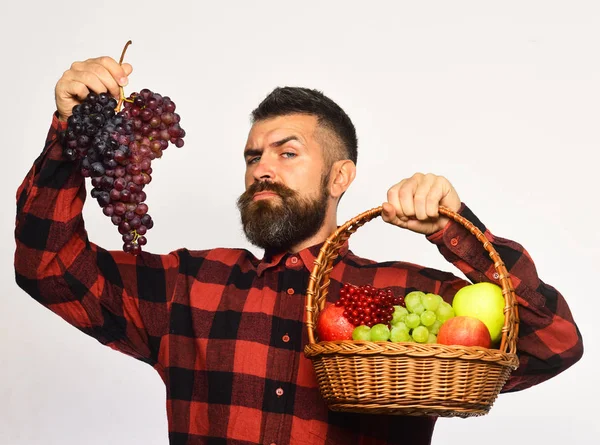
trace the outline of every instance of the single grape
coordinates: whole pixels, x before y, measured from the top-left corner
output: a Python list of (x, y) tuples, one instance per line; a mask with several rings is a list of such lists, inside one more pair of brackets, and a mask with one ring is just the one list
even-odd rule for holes
[(365, 325), (361, 325), (356, 327), (353, 331), (352, 336), (353, 340), (371, 341), (371, 328)]
[(412, 332), (412, 336), (415, 341), (419, 343), (425, 343), (429, 337), (429, 333), (428, 329), (424, 326), (419, 326), (415, 328), (414, 328)]
[(435, 312), (443, 300), (441, 296), (431, 293), (427, 293), (421, 297), (421, 301), (424, 306), (426, 310), (433, 311)]
[(390, 339), (390, 330), (387, 325), (379, 323), (373, 326), (370, 331), (371, 341), (386, 341)]
[(420, 316), (421, 324), (427, 327), (432, 326), (436, 320), (436, 313), (430, 310), (425, 310)]
[(126, 243), (131, 242), (134, 240), (134, 234), (131, 232), (127, 232), (122, 236), (122, 240)]
[(424, 293), (420, 291), (413, 291), (406, 295), (404, 299), (406, 307), (409, 311), (413, 312), (412, 308), (419, 304), (421, 304), (421, 296), (425, 294)]
[(414, 306), (413, 305), (411, 309), (408, 309), (413, 313), (419, 315), (421, 315), (426, 310), (423, 304), (419, 302), (419, 303)]
[(399, 322), (404, 321), (404, 320), (408, 314), (408, 310), (404, 307), (400, 306), (394, 306), (394, 311), (392, 315), (392, 318), (391, 323), (394, 324)]
[(406, 315), (405, 323), (408, 328), (413, 329), (419, 326), (421, 322), (420, 317), (419, 315), (413, 313)]
[(430, 333), (437, 335), (441, 326), (443, 323), (442, 321), (438, 320), (437, 320), (430, 326), (429, 327)]
[(396, 327), (391, 328), (390, 339), (393, 342), (408, 342), (411, 338), (411, 337), (408, 330), (403, 329)]
[(405, 323), (405, 322), (400, 321), (402, 322), (397, 322), (396, 324), (392, 324), (392, 329), (396, 328), (397, 329), (404, 330), (408, 333), (410, 330), (410, 329)]
[(439, 321), (443, 322), (455, 316), (454, 310), (450, 304), (446, 302), (442, 302), (436, 311), (436, 314)]
[(430, 331), (427, 341), (427, 343), (432, 344), (437, 343), (437, 336)]

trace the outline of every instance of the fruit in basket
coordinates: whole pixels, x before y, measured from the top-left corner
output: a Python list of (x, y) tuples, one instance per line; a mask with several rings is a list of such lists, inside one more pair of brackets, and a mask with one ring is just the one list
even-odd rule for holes
[(428, 293), (421, 297), (421, 299), (422, 303), (426, 310), (432, 311), (435, 312), (443, 301), (442, 297), (436, 294), (430, 293)]
[(418, 343), (426, 343), (429, 337), (429, 331), (426, 326), (421, 325), (413, 329), (412, 336), (414, 340)]
[(436, 343), (437, 339), (436, 335), (444, 321), (454, 317), (454, 311), (449, 303), (445, 302), (440, 295), (418, 291), (413, 291), (405, 296), (406, 308), (395, 308), (391, 324), (390, 340), (394, 342)]
[(352, 335), (352, 339), (358, 341), (371, 341), (371, 333), (370, 335), (371, 328), (365, 325), (360, 325), (362, 326), (357, 326), (353, 331)]
[(409, 329), (404, 323), (400, 322), (390, 330), (390, 341), (395, 342), (407, 342), (412, 340)]
[(423, 298), (426, 294), (420, 291), (413, 291), (411, 292), (405, 296), (405, 305), (408, 310), (412, 312), (413, 312), (413, 308), (420, 304), (422, 304), (421, 302), (422, 296)]
[(491, 346), (491, 339), (489, 331), (486, 325), (477, 318), (469, 316), (456, 316), (444, 322), (440, 328), (437, 337), (437, 343), (448, 345), (477, 346), (488, 348)]
[(504, 312), (505, 300), (502, 294), (502, 290), (498, 285), (486, 282), (482, 282), (465, 286), (458, 291), (454, 297), (452, 305), (457, 316), (469, 316), (477, 318), (487, 326), (493, 343), (497, 342), (500, 338), (502, 334), (502, 328), (504, 324)]
[[(342, 286), (339, 300), (333, 305), (338, 311), (333, 311), (327, 306), (320, 316), (317, 325), (317, 333), (320, 340), (343, 340), (351, 338), (356, 341), (379, 341), (433, 343), (437, 342), (437, 335), (443, 323), (455, 316), (454, 309), (440, 295), (418, 291), (412, 291), (403, 298), (394, 296), (390, 289), (377, 289), (369, 285), (357, 286), (347, 283)], [(345, 321), (339, 319), (346, 317)]]
[(419, 326), (421, 322), (420, 316), (418, 314), (410, 313), (406, 316), (405, 323), (410, 329), (413, 329)]
[(443, 322), (455, 316), (456, 316), (455, 310), (454, 310), (453, 306), (446, 302), (442, 302), (439, 306), (435, 313), (436, 313), (437, 319), (442, 322)]
[(371, 341), (386, 341), (390, 339), (390, 330), (386, 324), (380, 324), (373, 325), (370, 332)]
[(437, 319), (435, 312), (429, 310), (425, 310), (420, 316), (420, 321), (422, 325), (428, 327), (432, 325)]
[(351, 340), (353, 331), (356, 327), (344, 316), (345, 308), (328, 302), (319, 315), (316, 326), (316, 331), (320, 341)]
[(405, 303), (403, 297), (394, 295), (391, 289), (382, 289), (376, 288), (370, 285), (357, 286), (349, 283), (345, 283), (340, 290), (340, 296), (335, 305), (344, 309), (344, 314), (354, 326), (365, 325), (371, 327), (379, 323), (387, 324), (392, 321), (395, 310), (394, 305), (401, 306)]
[(404, 322), (405, 319), (408, 314), (408, 310), (405, 307), (397, 305), (395, 306), (394, 307), (394, 311), (392, 315), (392, 317), (391, 324), (395, 324), (399, 322)]
[(430, 334), (431, 333), (437, 335), (441, 326), (444, 323), (438, 319), (429, 327)]

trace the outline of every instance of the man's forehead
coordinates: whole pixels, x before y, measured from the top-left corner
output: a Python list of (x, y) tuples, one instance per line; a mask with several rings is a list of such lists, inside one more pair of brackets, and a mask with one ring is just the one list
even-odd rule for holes
[(271, 141), (281, 139), (292, 135), (296, 136), (300, 142), (306, 143), (307, 139), (313, 137), (318, 121), (316, 116), (301, 114), (294, 114), (290, 115), (280, 116), (259, 121), (253, 124), (248, 135), (248, 146), (262, 145)]

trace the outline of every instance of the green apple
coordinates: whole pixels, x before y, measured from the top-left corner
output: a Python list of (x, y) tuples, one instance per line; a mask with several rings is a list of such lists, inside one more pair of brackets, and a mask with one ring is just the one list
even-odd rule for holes
[(505, 300), (502, 294), (502, 290), (498, 285), (491, 283), (483, 282), (465, 286), (458, 291), (454, 297), (452, 304), (456, 316), (469, 316), (477, 318), (483, 322), (489, 330), (492, 342), (498, 341), (501, 337), (501, 331), (504, 324), (504, 312)]

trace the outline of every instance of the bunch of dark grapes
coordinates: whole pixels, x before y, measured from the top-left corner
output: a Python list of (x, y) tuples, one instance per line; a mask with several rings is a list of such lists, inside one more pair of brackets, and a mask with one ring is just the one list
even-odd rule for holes
[(379, 289), (370, 285), (356, 286), (345, 282), (340, 291), (340, 298), (336, 301), (335, 305), (339, 307), (344, 307), (343, 315), (355, 326), (364, 325), (371, 327), (380, 323), (389, 325), (392, 319), (392, 315), (394, 312), (394, 305), (405, 306), (404, 299), (402, 296), (395, 296), (391, 289)]
[(70, 160), (78, 162), (81, 173), (84, 177), (91, 177), (92, 186), (91, 195), (103, 209), (103, 213), (110, 218), (122, 236), (124, 251), (135, 255), (139, 254), (147, 241), (145, 234), (154, 224), (145, 201), (147, 196), (143, 189), (152, 179), (151, 160), (162, 157), (162, 153), (171, 142), (180, 148), (184, 145), (185, 132), (179, 124), (180, 117), (175, 111), (176, 105), (168, 98), (144, 88), (138, 93), (134, 93), (124, 100), (124, 110), (116, 112), (117, 101), (106, 93), (90, 93), (82, 103), (74, 107), (64, 135), (63, 155)]

